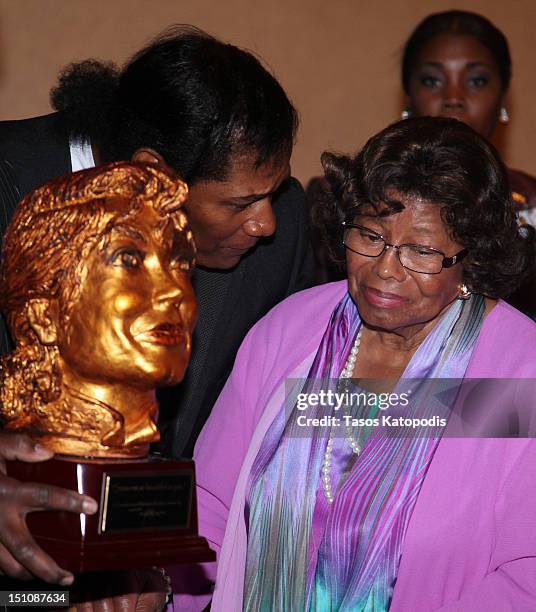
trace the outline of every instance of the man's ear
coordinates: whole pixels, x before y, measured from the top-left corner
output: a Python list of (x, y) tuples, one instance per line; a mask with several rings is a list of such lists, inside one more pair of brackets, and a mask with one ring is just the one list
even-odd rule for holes
[(50, 346), (57, 344), (58, 338), (58, 304), (56, 300), (50, 300), (43, 298), (30, 300), (26, 306), (28, 319), (30, 326), (37, 336), (41, 344)]
[(132, 161), (136, 161), (145, 163), (150, 164), (162, 169), (172, 175), (176, 175), (176, 172), (168, 165), (164, 159), (158, 152), (153, 149), (149, 148), (141, 148), (136, 150), (132, 156)]

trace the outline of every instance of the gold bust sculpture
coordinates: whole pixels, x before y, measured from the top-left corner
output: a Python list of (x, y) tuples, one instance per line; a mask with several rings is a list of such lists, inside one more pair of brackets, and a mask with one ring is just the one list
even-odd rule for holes
[(5, 238), (0, 275), (0, 307), (5, 316), (17, 348), (0, 361), (0, 410), (5, 429), (26, 432), (57, 453), (84, 457), (129, 458), (146, 456), (150, 443), (158, 440), (155, 388), (181, 382), (189, 358), (196, 306), (190, 278), (195, 252), (192, 235), (181, 207), (188, 193), (185, 183), (150, 165), (121, 162), (79, 172), (50, 182), (25, 197), (18, 206)]

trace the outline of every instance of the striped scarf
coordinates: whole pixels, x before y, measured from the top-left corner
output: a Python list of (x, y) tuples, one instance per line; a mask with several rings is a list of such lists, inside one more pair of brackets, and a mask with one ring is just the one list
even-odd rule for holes
[[(381, 612), (388, 610), (398, 570), (404, 537), (421, 486), (444, 427), (428, 428), (425, 435), (370, 435), (356, 459), (343, 438), (335, 438), (332, 462), (332, 486), (336, 494), (332, 505), (324, 497), (320, 475), (327, 441), (326, 429), (315, 428), (307, 438), (297, 430), (297, 393), (317, 393), (322, 389), (336, 390), (337, 379), (345, 364), (361, 324), (357, 308), (347, 293), (334, 310), (306, 380), (295, 383), (262, 443), (249, 477), (245, 514), (248, 542), (244, 597), (244, 610), (299, 612), (306, 610), (324, 611)], [(431, 396), (429, 388), (422, 379), (463, 379), (483, 318), (484, 298), (473, 295), (468, 301), (455, 301), (437, 323), (413, 356), (395, 390), (409, 380), (414, 381), (412, 401), (402, 415), (408, 418), (417, 413), (420, 418), (434, 415), (437, 407), (437, 393)], [(456, 384), (441, 395), (441, 402), (451, 406), (459, 388)]]

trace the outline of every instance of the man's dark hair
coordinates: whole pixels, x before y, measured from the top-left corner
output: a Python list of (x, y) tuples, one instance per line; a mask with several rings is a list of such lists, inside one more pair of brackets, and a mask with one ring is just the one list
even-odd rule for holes
[(447, 33), (470, 36), (476, 39), (490, 51), (494, 58), (500, 76), (503, 92), (508, 89), (511, 76), (511, 60), (508, 43), (503, 33), (486, 18), (476, 13), (458, 10), (452, 10), (429, 15), (420, 22), (410, 36), (405, 45), (402, 62), (402, 82), (405, 92), (409, 94), (409, 87), (416, 60), (423, 46), (436, 36)]
[(510, 295), (534, 270), (536, 259), (536, 231), (530, 226), (519, 227), (512, 206), (506, 169), (494, 147), (467, 125), (454, 119), (423, 117), (409, 119), (393, 124), (369, 140), (356, 158), (323, 153), (322, 161), (329, 186), (324, 203), (318, 203), (315, 213), (317, 223), (324, 228), (332, 254), (340, 262), (344, 262), (344, 248), (342, 244), (342, 220), (352, 221), (364, 207), (372, 206), (380, 216), (395, 214), (405, 206), (395, 195), (425, 200), (441, 208), (441, 217), (453, 239), (470, 251), (464, 262), (464, 281), (471, 291), (496, 298)]
[(89, 60), (68, 66), (60, 76), (58, 85), (51, 93), (52, 107), (62, 112), (66, 129), (70, 135), (96, 144), (103, 162), (129, 159), (138, 148), (152, 148), (189, 183), (200, 179), (221, 180), (226, 178), (231, 158), (237, 155), (252, 155), (257, 166), (282, 154), (290, 154), (298, 123), (297, 114), (279, 83), (251, 53), (220, 41), (192, 26), (174, 26), (139, 52), (119, 71), (113, 64)]

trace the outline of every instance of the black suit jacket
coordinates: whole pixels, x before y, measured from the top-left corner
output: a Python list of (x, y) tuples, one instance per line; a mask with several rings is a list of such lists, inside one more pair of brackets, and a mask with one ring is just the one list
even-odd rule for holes
[[(163, 452), (174, 456), (191, 455), (194, 441), (207, 418), (231, 370), (237, 350), (248, 330), (276, 304), (292, 293), (310, 286), (314, 283), (313, 261), (309, 241), (309, 231), (304, 192), (298, 182), (291, 178), (286, 187), (274, 199), (272, 204), (277, 223), (276, 235), (260, 241), (253, 251), (247, 254), (233, 270), (194, 273), (194, 285), (200, 306), (200, 314), (207, 313), (207, 320), (199, 321), (202, 337), (194, 337), (190, 366), (183, 382), (177, 387), (159, 392)], [(71, 171), (68, 138), (61, 124), (61, 115), (55, 114), (28, 120), (0, 122), (0, 157), (10, 161), (16, 175), (17, 186), (22, 196), (49, 179)], [(4, 223), (4, 217), (0, 213), (0, 223)]]
[[(6, 227), (20, 198), (13, 170), (9, 162), (0, 158), (0, 227)], [(0, 314), (0, 355), (8, 351), (10, 347), (10, 340), (5, 323)], [(2, 246), (3, 238), (3, 231), (0, 235), (0, 247)]]

